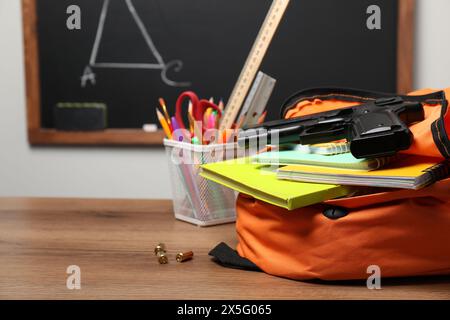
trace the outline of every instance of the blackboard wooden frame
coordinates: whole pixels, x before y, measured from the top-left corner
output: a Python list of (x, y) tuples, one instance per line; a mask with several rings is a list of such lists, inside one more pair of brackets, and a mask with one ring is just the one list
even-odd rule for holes
[[(27, 118), (28, 140), (31, 145), (129, 145), (143, 146), (150, 145), (161, 145), (164, 135), (161, 130), (153, 133), (146, 132), (140, 129), (111, 129), (95, 132), (65, 132), (41, 127), (41, 119), (39, 67), (36, 0), (22, 0), (22, 9), (25, 56), (26, 89), (27, 109)], [(415, 0), (399, 0), (399, 11), (397, 37), (398, 41), (397, 50), (397, 92), (402, 93), (411, 92), (413, 76), (413, 48), (414, 18)]]

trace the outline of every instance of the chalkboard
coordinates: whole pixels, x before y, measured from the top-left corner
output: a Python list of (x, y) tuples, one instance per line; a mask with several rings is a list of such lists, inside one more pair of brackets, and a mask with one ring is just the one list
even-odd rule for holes
[[(202, 97), (228, 98), (231, 92), (272, 1), (267, 0), (24, 0), (36, 14), (37, 81), (38, 87), (39, 122), (35, 125), (44, 131), (53, 129), (53, 108), (59, 102), (104, 102), (108, 109), (108, 127), (113, 129), (140, 128), (147, 123), (157, 123), (155, 108), (159, 97), (164, 97), (172, 110), (177, 96), (184, 90), (192, 90)], [(399, 4), (403, 1), (381, 0), (293, 0), (290, 4), (260, 69), (278, 80), (269, 104), (268, 119), (277, 119), (282, 102), (296, 90), (313, 86), (347, 86), (395, 93), (399, 88), (398, 65)], [(69, 16), (66, 11), (70, 5), (77, 5), (81, 11), (81, 29), (69, 30), (65, 24)], [(381, 10), (381, 29), (369, 30), (365, 23), (370, 15), (366, 12), (369, 5), (377, 5)], [(24, 11), (24, 19), (32, 13)]]

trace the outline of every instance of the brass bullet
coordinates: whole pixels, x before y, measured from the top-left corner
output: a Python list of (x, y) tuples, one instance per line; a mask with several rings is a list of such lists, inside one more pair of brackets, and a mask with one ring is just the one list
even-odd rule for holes
[(189, 252), (182, 252), (177, 254), (176, 257), (176, 261), (181, 263), (189, 260), (193, 258), (194, 253), (191, 251), (187, 251)]
[(158, 258), (158, 262), (161, 264), (166, 264), (168, 263), (168, 259), (166, 254), (164, 253), (166, 252), (160, 252), (157, 254)]
[(164, 253), (166, 252), (165, 248), (165, 244), (164, 243), (160, 243), (155, 247), (154, 251), (155, 255), (158, 255), (158, 253)]

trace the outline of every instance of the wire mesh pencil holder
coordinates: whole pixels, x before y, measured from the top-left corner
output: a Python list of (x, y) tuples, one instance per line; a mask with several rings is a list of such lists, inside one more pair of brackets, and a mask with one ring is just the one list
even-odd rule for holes
[(175, 218), (200, 226), (208, 226), (232, 222), (236, 219), (235, 205), (237, 193), (231, 189), (222, 186), (200, 176), (201, 166), (203, 164), (226, 160), (236, 158), (237, 148), (236, 144), (195, 145), (187, 143), (164, 139), (164, 144), (169, 168), (173, 199), (173, 203)]

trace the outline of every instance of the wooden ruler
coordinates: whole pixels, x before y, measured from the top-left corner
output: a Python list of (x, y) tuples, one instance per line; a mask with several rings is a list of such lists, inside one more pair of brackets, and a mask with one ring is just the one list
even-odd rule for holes
[(220, 130), (230, 129), (235, 121), (241, 107), (248, 92), (270, 44), (285, 12), (290, 0), (274, 0), (260, 30), (235, 86), (227, 103), (224, 114), (219, 127)]

